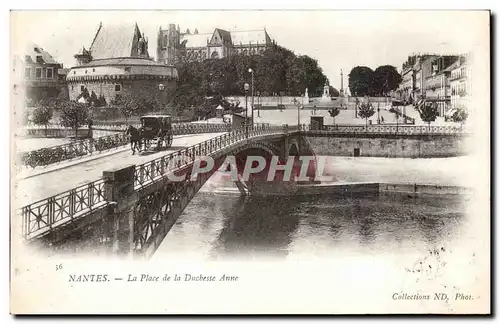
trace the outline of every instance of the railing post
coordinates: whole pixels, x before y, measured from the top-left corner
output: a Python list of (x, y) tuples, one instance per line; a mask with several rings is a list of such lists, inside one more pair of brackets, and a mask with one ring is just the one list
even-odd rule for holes
[(132, 165), (119, 169), (108, 170), (103, 172), (103, 176), (105, 183), (105, 196), (107, 201), (112, 203), (107, 217), (106, 222), (110, 223), (108, 227), (111, 231), (112, 240), (113, 244), (112, 248), (113, 254), (132, 256), (134, 249), (134, 208), (137, 201), (137, 196), (134, 190), (134, 175), (135, 165)]

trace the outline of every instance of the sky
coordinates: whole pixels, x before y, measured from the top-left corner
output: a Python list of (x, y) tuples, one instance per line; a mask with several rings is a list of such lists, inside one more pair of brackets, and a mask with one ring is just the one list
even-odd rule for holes
[(198, 29), (200, 33), (210, 33), (216, 28), (231, 30), (244, 30), (264, 28), (277, 43), (301, 55), (306, 54), (316, 59), (333, 86), (340, 90), (340, 70), (344, 70), (344, 89), (347, 85), (347, 75), (352, 68), (359, 65), (367, 66), (373, 69), (381, 65), (393, 65), (399, 69), (407, 57), (413, 53), (430, 52), (444, 54), (470, 52), (479, 46), (484, 46), (484, 20), (489, 12), (471, 11), (331, 11), (327, 10), (273, 11), (102, 11), (12, 11), (11, 16), (11, 49), (18, 48), (28, 40), (34, 42), (49, 52), (54, 58), (68, 67), (75, 65), (74, 55), (84, 46), (88, 49), (100, 23), (104, 26), (109, 25), (137, 23), (142, 31), (149, 40), (149, 54), (156, 57), (156, 39), (159, 26), (165, 27), (170, 23), (179, 24), (181, 31)]

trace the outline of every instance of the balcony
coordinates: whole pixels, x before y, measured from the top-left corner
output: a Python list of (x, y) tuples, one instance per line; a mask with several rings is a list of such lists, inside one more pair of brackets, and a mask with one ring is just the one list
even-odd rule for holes
[(462, 75), (455, 76), (451, 76), (449, 79), (449, 81), (454, 81), (464, 79), (468, 78), (467, 77), (467, 75), (466, 74), (462, 74)]

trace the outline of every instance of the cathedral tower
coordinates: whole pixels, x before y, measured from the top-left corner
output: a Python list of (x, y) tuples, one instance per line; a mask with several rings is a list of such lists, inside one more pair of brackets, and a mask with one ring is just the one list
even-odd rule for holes
[(157, 58), (157, 62), (170, 65), (175, 63), (177, 61), (180, 42), (180, 33), (174, 24), (169, 24), (166, 30), (159, 29), (158, 35)]

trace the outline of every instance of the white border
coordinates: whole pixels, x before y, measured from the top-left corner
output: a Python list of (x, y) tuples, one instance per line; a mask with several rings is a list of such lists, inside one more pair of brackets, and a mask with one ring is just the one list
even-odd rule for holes
[[(41, 1), (20, 1), (2, 2), (2, 7), (6, 7), (2, 12), (2, 39), (4, 46), (4, 56), (2, 70), (5, 82), (2, 87), (2, 98), (8, 101), (3, 103), (0, 132), (2, 132), (1, 151), (3, 155), (1, 171), (5, 173), (1, 179), (5, 179), (1, 197), (4, 208), (2, 229), (4, 230), (3, 240), (2, 259), (7, 261), (9, 257), (8, 235), (9, 223), (9, 212), (8, 208), (10, 200), (9, 191), (8, 159), (9, 145), (8, 141), (9, 135), (9, 105), (8, 100), (9, 96), (9, 82), (6, 78), (9, 74), (9, 17), (8, 4), (11, 8), (20, 9), (74, 9), (78, 8), (95, 9), (133, 9), (137, 10), (166, 8), (167, 3), (170, 9), (195, 9), (206, 8), (209, 3), (211, 8), (256, 9), (328, 9), (417, 9), (493, 9), (493, 13), (499, 14), (498, 1), (488, 1), (476, 0), (472, 2), (465, 0), (458, 0), (446, 2), (446, 6), (434, 0), (421, 0), (410, 3), (405, 3), (396, 0), (390, 1), (348, 0), (350, 1), (333, 2), (326, 0), (317, 0), (313, 2), (305, 2), (275, 1), (271, 3), (269, 0), (254, 0), (246, 2), (224, 1), (154, 1), (142, 2), (142, 7), (131, 7), (130, 4), (137, 4), (137, 2), (120, 2), (100, 0), (88, 0), (83, 3), (75, 1), (71, 2), (62, 0)], [(9, 314), (9, 288), (8, 284), (9, 272), (9, 264), (6, 262), (2, 269), (4, 287), (3, 314)], [(102, 319), (91, 319), (93, 323), (104, 321)], [(15, 321), (13, 317), (8, 316), (7, 322)], [(143, 320), (139, 318), (132, 321), (140, 322)], [(498, 221), (494, 230), (498, 232)], [(426, 322), (433, 319), (425, 317)], [(498, 93), (498, 84), (494, 91)], [(498, 72), (498, 65), (493, 73)], [(49, 322), (53, 319), (42, 319)], [(499, 34), (495, 33), (495, 41)], [(496, 125), (499, 118), (497, 112)], [(386, 319), (377, 319), (384, 322)], [(266, 322), (271, 320), (262, 320)]]

